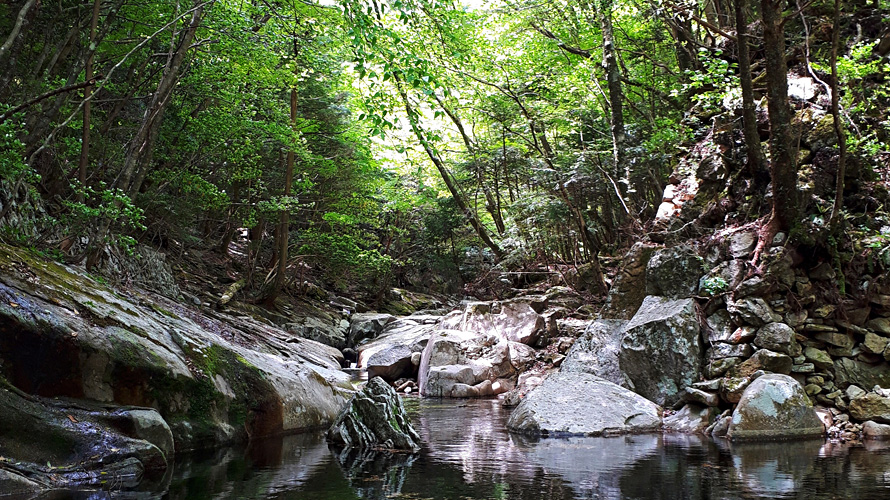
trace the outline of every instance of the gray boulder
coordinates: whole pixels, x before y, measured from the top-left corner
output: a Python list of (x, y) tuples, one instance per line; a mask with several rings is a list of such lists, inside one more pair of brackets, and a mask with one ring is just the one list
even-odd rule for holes
[(622, 319), (627, 320), (631, 319), (642, 303), (646, 295), (646, 271), (648, 263), (657, 246), (641, 242), (636, 242), (621, 261), (623, 265), (610, 290), (607, 301), (602, 310), (600, 317), (605, 318)]
[(733, 414), (727, 437), (733, 440), (770, 440), (819, 436), (823, 434), (823, 426), (810, 401), (800, 384), (788, 375), (769, 374), (758, 377), (746, 388)]
[(380, 378), (376, 377), (368, 381), (363, 390), (355, 394), (350, 402), (327, 432), (327, 439), (334, 444), (347, 448), (400, 450), (417, 451), (420, 447), (420, 437), (410, 422), (400, 398), (393, 388)]
[(349, 327), (347, 337), (347, 345), (354, 346), (365, 339), (371, 338), (375, 338), (382, 333), (385, 327), (396, 319), (394, 316), (383, 313), (356, 313), (351, 316), (349, 320)]
[(468, 304), (464, 313), (459, 329), (465, 331), (496, 335), (507, 340), (529, 344), (534, 344), (538, 337), (545, 332), (546, 324), (544, 317), (536, 311), (532, 304), (526, 301), (514, 300), (494, 303), (477, 302)]
[(561, 371), (566, 372), (585, 372), (622, 386), (625, 382), (619, 363), (619, 356), (624, 329), (628, 322), (627, 320), (604, 320), (600, 319), (590, 323), (583, 335), (576, 340), (566, 355), (566, 359), (562, 362)]
[(619, 356), (619, 365), (633, 390), (644, 397), (664, 406), (670, 406), (677, 402), (684, 388), (699, 380), (701, 372), (701, 360), (700, 327), (695, 302), (691, 299), (674, 300), (663, 297), (647, 296), (637, 313), (626, 327)]
[(593, 436), (657, 431), (661, 424), (661, 408), (639, 395), (610, 382), (583, 372), (559, 372), (549, 377), (537, 388), (527, 395), (511, 414), (507, 423), (507, 429), (514, 433), (548, 436), (583, 435)]
[(781, 316), (775, 313), (769, 305), (761, 297), (748, 297), (737, 300), (729, 300), (727, 303), (727, 310), (738, 319), (738, 322), (748, 324), (759, 327), (768, 323), (781, 321)]
[(862, 431), (866, 439), (877, 440), (890, 440), (890, 425), (886, 424), (883, 424), (871, 421), (863, 422)]
[(698, 292), (699, 281), (704, 273), (703, 260), (688, 245), (656, 250), (648, 262), (646, 270), (646, 294), (674, 298), (686, 298), (694, 296)]
[(415, 353), (422, 353), (435, 327), (434, 325), (421, 324), (411, 319), (402, 318), (388, 322), (377, 338), (362, 345), (359, 349), (358, 367), (367, 369), (369, 378), (380, 376), (391, 382), (404, 377), (415, 377), (416, 365), (411, 361)]
[(505, 340), (493, 335), (485, 336), (459, 330), (436, 330), (432, 335), (423, 352), (419, 366), (418, 383), (421, 395), (436, 397), (481, 397), (499, 394), (512, 388), (515, 382), (516, 369), (514, 365), (523, 366), (528, 363), (529, 353), (525, 346)]

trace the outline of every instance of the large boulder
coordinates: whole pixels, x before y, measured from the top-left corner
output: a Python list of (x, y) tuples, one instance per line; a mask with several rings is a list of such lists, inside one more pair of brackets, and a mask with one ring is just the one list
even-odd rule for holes
[(637, 241), (631, 248), (622, 260), (622, 267), (611, 288), (606, 303), (601, 312), (601, 317), (628, 320), (632, 318), (642, 303), (646, 295), (646, 271), (648, 263), (658, 246)]
[(622, 339), (619, 357), (619, 365), (633, 390), (644, 397), (662, 406), (673, 405), (678, 401), (683, 390), (700, 379), (702, 350), (700, 340), (700, 326), (695, 303), (692, 299), (671, 299), (664, 297), (648, 296), (627, 326)]
[(371, 378), (362, 391), (356, 393), (327, 432), (327, 439), (336, 445), (347, 448), (400, 450), (417, 451), (420, 447), (420, 437), (409, 420), (400, 398), (393, 388), (380, 378)]
[(625, 381), (619, 365), (619, 356), (624, 329), (628, 322), (627, 320), (605, 320), (601, 319), (590, 323), (582, 336), (577, 339), (568, 352), (561, 366), (561, 371), (568, 372), (585, 372), (599, 377), (619, 385), (624, 385)]
[(47, 397), (80, 398), (105, 403), (154, 408), (170, 426), (178, 452), (244, 439), (328, 427), (352, 393), (348, 375), (340, 371), (339, 350), (294, 335), (248, 316), (196, 310), (157, 295), (130, 289), (124, 294), (92, 279), (83, 272), (33, 257), (23, 250), (0, 245), (0, 353), (2, 374), (10, 384), (26, 393)]
[(661, 408), (641, 396), (608, 381), (583, 372), (560, 372), (550, 376), (537, 388), (527, 395), (511, 414), (507, 422), (507, 429), (516, 433), (547, 436), (586, 435), (593, 436), (657, 431), (661, 424)]
[(704, 273), (703, 260), (687, 245), (656, 250), (648, 262), (646, 270), (646, 294), (674, 298), (686, 298), (694, 296), (698, 292), (699, 281)]
[(768, 374), (759, 377), (747, 386), (733, 414), (728, 433), (728, 437), (733, 440), (771, 440), (819, 436), (823, 434), (823, 426), (802, 386), (790, 376), (778, 374)]
[(371, 339), (375, 338), (383, 332), (385, 327), (390, 323), (396, 320), (394, 316), (384, 313), (356, 313), (351, 316), (349, 320), (349, 327), (346, 340), (348, 346), (354, 346), (365, 339)]
[(523, 344), (511, 342), (494, 335), (479, 335), (459, 330), (436, 330), (432, 335), (423, 352), (419, 368), (418, 383), (421, 395), (436, 397), (454, 397), (459, 398), (492, 396), (512, 389), (515, 382), (516, 365), (525, 364), (529, 355)]
[(491, 303), (483, 302), (476, 302), (468, 304), (464, 312), (459, 329), (469, 332), (476, 332), (484, 334), (493, 334), (507, 340), (533, 345), (540, 335), (544, 333), (546, 326), (545, 318), (527, 301), (513, 300), (509, 301)]
[(422, 353), (435, 327), (434, 325), (423, 324), (408, 318), (402, 318), (388, 323), (376, 339), (362, 345), (359, 349), (358, 367), (366, 369), (370, 378), (379, 376), (391, 382), (404, 377), (415, 377), (418, 367), (412, 361), (414, 353)]

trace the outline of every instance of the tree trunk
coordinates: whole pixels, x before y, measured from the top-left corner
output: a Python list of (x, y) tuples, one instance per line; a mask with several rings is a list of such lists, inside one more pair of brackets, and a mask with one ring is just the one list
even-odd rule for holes
[(615, 171), (623, 174), (626, 185), (625, 199), (630, 205), (630, 194), (634, 191), (629, 168), (625, 160), (626, 137), (623, 113), (623, 92), (621, 80), (621, 73), (616, 53), (612, 21), (612, 12), (613, 0), (596, 0), (603, 38), (603, 67), (605, 71), (609, 93), (610, 125), (613, 147), (613, 159)]
[[(82, 135), (81, 151), (78, 168), (78, 179), (81, 189), (85, 188), (86, 184), (90, 142), (91, 95), (92, 93), (92, 86), (87, 86), (84, 90), (84, 97)], [(96, 32), (101, 4), (101, 0), (94, 0), (90, 30), (90, 51), (85, 66), (85, 80), (88, 82), (93, 79), (93, 65), (95, 53), (96, 36)], [(78, 201), (83, 202), (83, 195), (81, 191), (77, 196)]]
[(756, 179), (756, 173), (761, 171), (764, 162), (757, 125), (756, 107), (754, 102), (753, 87), (753, 82), (750, 63), (750, 55), (747, 31), (748, 24), (747, 17), (747, 0), (734, 0), (735, 6), (739, 67), (743, 106), (743, 132), (747, 154), (747, 168), (752, 177)]
[(799, 212), (795, 142), (791, 124), (791, 111), (788, 100), (787, 66), (785, 58), (785, 43), (782, 13), (783, 0), (761, 0), (767, 84), (767, 93), (770, 128), (770, 172), (772, 180), (772, 218), (777, 230), (788, 231), (798, 222)]
[[(295, 165), (295, 152), (296, 144), (292, 144), (287, 153), (284, 192), (285, 208), (281, 210), (279, 217), (279, 226), (276, 232), (277, 254), (277, 268), (274, 282), (270, 291), (266, 298), (267, 304), (271, 306), (282, 289), (286, 280), (286, 273), (288, 254), (289, 232), (289, 211), (287, 207), (287, 199), (291, 197)], [(297, 100), (298, 94), (296, 88), (292, 88), (290, 95), (290, 123), (293, 133), (297, 135)]]
[(839, 227), (840, 213), (843, 205), (847, 149), (846, 140), (839, 103), (839, 88), (837, 64), (837, 56), (839, 48), (840, 16), (840, 0), (835, 0), (833, 25), (832, 48), (830, 60), (831, 72), (830, 84), (831, 88), (831, 112), (833, 117), (834, 129), (838, 143), (839, 153), (836, 176), (836, 194), (830, 218), (830, 226), (834, 228)]
[(502, 259), (504, 254), (500, 247), (492, 240), (485, 227), (478, 219), (476, 215), (468, 206), (457, 186), (444, 164), (426, 138), (417, 121), (417, 115), (399, 78), (395, 78), (397, 87), (407, 113), (412, 130), (432, 162), (437, 169), (456, 203), (475, 231), (488, 248), (492, 250), (498, 260)]

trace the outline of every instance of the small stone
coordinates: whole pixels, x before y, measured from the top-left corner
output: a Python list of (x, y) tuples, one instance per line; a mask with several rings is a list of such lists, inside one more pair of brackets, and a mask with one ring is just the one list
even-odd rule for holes
[(847, 347), (842, 347), (828, 346), (826, 349), (829, 355), (835, 358), (842, 357), (853, 357), (859, 354), (858, 349)]
[(804, 332), (815, 333), (820, 333), (824, 332), (831, 333), (839, 333), (836, 327), (813, 322), (812, 323), (813, 319), (807, 319), (808, 322), (800, 326), (799, 330)]
[(729, 403), (738, 403), (745, 389), (751, 383), (751, 379), (744, 377), (729, 377), (722, 379), (720, 394), (721, 398)]
[(787, 355), (765, 349), (761, 349), (750, 358), (733, 369), (733, 375), (744, 377), (750, 375), (759, 370), (782, 374), (787, 374), (791, 373), (792, 363), (792, 359)]
[(792, 373), (799, 373), (803, 374), (812, 373), (815, 371), (815, 367), (813, 363), (802, 363), (797, 365), (793, 365), (791, 369)]
[(755, 247), (757, 243), (757, 234), (753, 231), (738, 231), (730, 236), (730, 242), (729, 246), (730, 254), (735, 258), (743, 258), (748, 257)]
[(706, 370), (706, 376), (710, 378), (715, 378), (724, 375), (727, 371), (740, 363), (741, 359), (737, 357), (732, 357), (730, 358), (726, 358), (714, 360), (710, 362)]
[(865, 351), (872, 354), (883, 354), (884, 351), (890, 343), (890, 339), (885, 338), (874, 333), (869, 332), (865, 336), (862, 346)]
[(890, 423), (890, 398), (885, 397), (874, 393), (869, 393), (861, 397), (855, 399), (850, 402), (850, 415), (859, 420), (873, 420), (882, 423)]
[(728, 342), (733, 344), (750, 343), (756, 336), (757, 328), (749, 326), (743, 326), (736, 329), (730, 336)]
[(809, 362), (813, 363), (816, 367), (824, 370), (833, 369), (834, 366), (831, 357), (824, 351), (811, 347), (804, 348), (804, 355)]
[(744, 323), (755, 326), (761, 326), (767, 323), (780, 321), (781, 317), (773, 311), (763, 298), (757, 297), (748, 297), (738, 300), (729, 300), (727, 304), (727, 310), (732, 314), (737, 316)]
[(757, 332), (754, 344), (758, 347), (791, 355), (791, 356), (800, 356), (801, 350), (795, 339), (795, 333), (793, 329), (786, 324), (778, 322), (773, 322), (762, 326)]
[(807, 320), (808, 314), (806, 310), (804, 310), (797, 312), (789, 312), (784, 315), (785, 323), (794, 328), (795, 328), (801, 325)]
[(845, 333), (844, 334), (835, 332), (819, 332), (814, 335), (815, 339), (840, 348), (852, 349), (855, 344), (854, 338), (850, 335)]
[(826, 394), (826, 397), (833, 400), (842, 396), (843, 392), (839, 390), (835, 390)]
[(754, 348), (749, 344), (735, 344), (716, 343), (708, 351), (708, 358), (713, 361), (714, 360), (726, 358), (737, 357), (745, 358), (752, 355)]
[(878, 333), (890, 335), (890, 318), (875, 318), (870, 320), (865, 324), (866, 328), (873, 330)]
[(713, 407), (718, 406), (720, 401), (718, 395), (714, 394), (690, 387), (686, 387), (684, 397), (686, 402), (699, 404), (704, 406)]
[(807, 395), (812, 396), (819, 394), (822, 390), (818, 385), (814, 384), (808, 384), (805, 388), (805, 393), (806, 391)]
[(863, 396), (867, 394), (865, 390), (854, 384), (849, 385), (846, 390), (846, 395), (849, 400), (853, 400)]
[(713, 379), (699, 382), (692, 384), (694, 388), (705, 391), (718, 391), (721, 383), (721, 379), (717, 378)]
[(806, 378), (808, 384), (813, 384), (820, 385), (824, 384), (825, 380), (822, 376), (815, 376), (807, 377), (807, 380)]
[(809, 271), (808, 275), (812, 280), (823, 281), (830, 281), (836, 279), (836, 274), (834, 270), (831, 265), (824, 261), (813, 269)]

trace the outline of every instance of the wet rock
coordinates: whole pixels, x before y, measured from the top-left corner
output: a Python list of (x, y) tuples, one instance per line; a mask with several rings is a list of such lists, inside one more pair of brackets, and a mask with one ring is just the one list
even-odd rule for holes
[(849, 410), (852, 417), (862, 421), (871, 420), (881, 423), (890, 424), (890, 399), (881, 395), (873, 393), (869, 393), (852, 400), (849, 405)]
[(793, 356), (797, 356), (801, 354), (801, 349), (795, 338), (795, 332), (791, 327), (783, 323), (776, 322), (766, 324), (759, 329), (754, 340), (754, 345), (763, 349), (767, 349)]
[[(159, 477), (166, 470), (173, 457), (173, 437), (168, 426), (156, 411), (144, 408), (131, 408), (100, 405), (86, 401), (70, 401), (64, 402), (26, 395), (14, 389), (0, 388), (0, 449), (4, 455), (3, 468), (8, 472), (0, 480), (0, 485), (7, 484), (13, 490), (32, 489), (34, 482), (42, 487), (64, 487), (68, 485), (99, 486), (116, 473), (134, 474), (127, 482), (138, 481), (140, 476)], [(12, 492), (3, 488), (2, 493)]]
[(506, 426), (511, 432), (544, 436), (583, 435), (593, 436), (657, 431), (661, 424), (661, 408), (639, 395), (605, 380), (583, 372), (564, 373), (560, 372), (549, 377), (536, 389), (527, 395), (510, 415)]
[(650, 295), (661, 296), (677, 299), (692, 297), (697, 293), (700, 279), (704, 272), (702, 259), (689, 246), (677, 246), (679, 247), (666, 248), (655, 251), (647, 264), (646, 273), (646, 293)]
[(380, 378), (372, 378), (361, 391), (356, 393), (327, 432), (327, 439), (334, 444), (347, 448), (405, 450), (416, 451), (420, 449), (420, 437), (410, 422), (400, 398), (393, 388)]
[(890, 440), (890, 425), (879, 423), (872, 421), (865, 421), (862, 426), (862, 431), (865, 438), (873, 440)]
[(385, 327), (390, 323), (396, 319), (394, 316), (383, 313), (355, 313), (349, 319), (350, 324), (348, 329), (347, 344), (350, 346), (355, 346), (364, 339), (375, 338), (382, 333)]
[(733, 414), (727, 437), (733, 440), (767, 440), (814, 436), (820, 436), (823, 432), (823, 426), (813, 407), (800, 384), (787, 375), (767, 374), (756, 379), (746, 388), (738, 405)]
[(679, 411), (671, 415), (663, 417), (663, 426), (666, 431), (670, 431), (693, 434), (694, 433), (703, 433), (712, 423), (716, 416), (717, 412), (715, 408), (693, 404), (687, 404)]
[(673, 300), (663, 297), (648, 296), (644, 301), (637, 313), (626, 327), (619, 355), (619, 365), (635, 392), (659, 404), (672, 405), (677, 402), (683, 389), (699, 379), (701, 371), (700, 360), (701, 356), (700, 329), (694, 301), (690, 299)]
[(599, 377), (620, 385), (624, 384), (624, 376), (620, 370), (619, 357), (621, 342), (625, 326), (629, 324), (627, 320), (596, 320), (590, 324), (583, 335), (577, 339), (568, 352), (561, 368), (562, 372), (585, 372)]
[(601, 318), (630, 320), (639, 308), (646, 295), (646, 269), (651, 256), (658, 247), (654, 245), (641, 242), (636, 242), (622, 260), (623, 265), (611, 288), (607, 301), (601, 313)]

